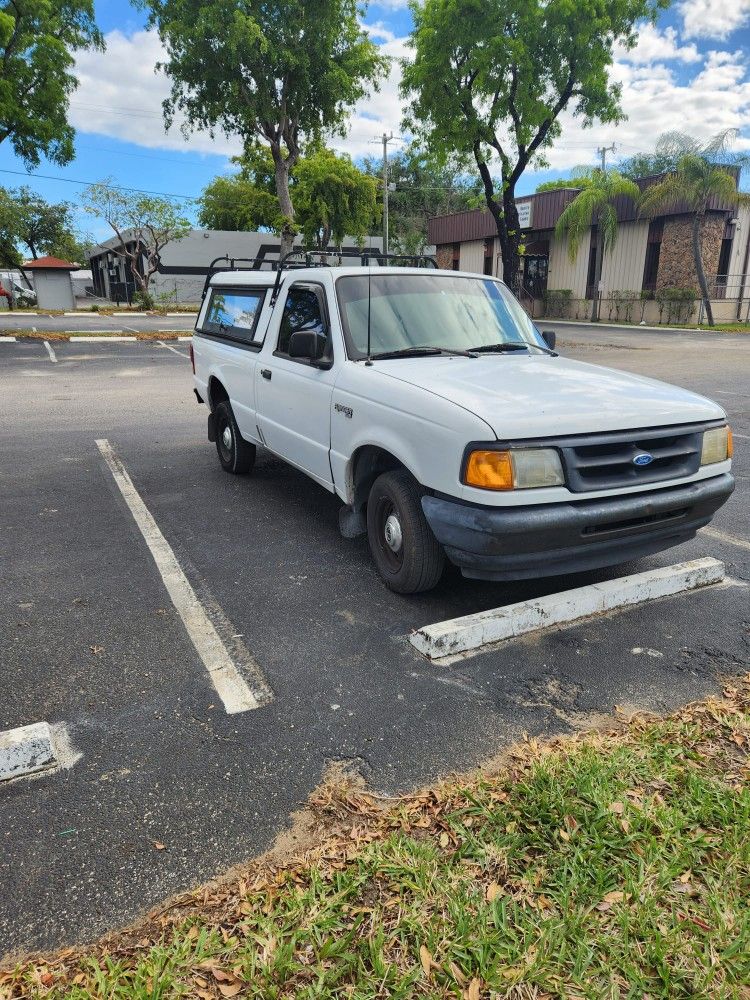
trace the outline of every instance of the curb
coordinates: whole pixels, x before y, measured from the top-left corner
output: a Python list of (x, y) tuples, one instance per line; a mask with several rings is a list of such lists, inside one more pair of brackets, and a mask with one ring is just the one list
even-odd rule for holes
[(441, 659), (470, 651), (474, 652), (498, 642), (558, 625), (569, 624), (596, 615), (721, 582), (725, 576), (725, 564), (713, 558), (703, 558), (631, 575), (445, 621), (420, 628), (409, 637), (411, 644), (430, 660)]
[(48, 722), (39, 722), (0, 733), (0, 782), (25, 776), (53, 767), (58, 761), (53, 745), (52, 735)]

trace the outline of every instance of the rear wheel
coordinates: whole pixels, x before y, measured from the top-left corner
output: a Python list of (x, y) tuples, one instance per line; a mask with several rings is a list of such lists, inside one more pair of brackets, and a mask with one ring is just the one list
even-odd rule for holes
[(368, 539), (373, 559), (382, 578), (389, 588), (399, 593), (415, 593), (432, 589), (439, 581), (443, 572), (445, 560), (444, 552), (432, 533), (422, 510), (421, 501), (422, 491), (410, 474), (403, 469), (381, 474), (371, 488), (368, 501), (367, 514)]
[(224, 400), (217, 405), (214, 414), (217, 453), (223, 469), (229, 473), (238, 474), (245, 474), (251, 471), (255, 462), (256, 452), (255, 446), (245, 441), (241, 436), (230, 404), (228, 400)]

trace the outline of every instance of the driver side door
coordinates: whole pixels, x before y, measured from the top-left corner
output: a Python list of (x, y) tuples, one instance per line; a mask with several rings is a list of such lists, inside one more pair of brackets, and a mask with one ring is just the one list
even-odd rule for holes
[[(296, 282), (288, 288), (276, 331), (269, 331), (269, 339), (275, 338), (273, 353), (259, 358), (256, 370), (256, 399), (258, 422), (265, 443), (270, 450), (303, 471), (330, 490), (334, 489), (330, 461), (330, 433), (332, 396), (337, 373), (324, 286), (310, 282)], [(326, 341), (322, 356), (334, 364), (328, 369), (319, 368), (309, 359), (289, 357), (289, 342), (292, 334), (301, 331), (312, 332)]]

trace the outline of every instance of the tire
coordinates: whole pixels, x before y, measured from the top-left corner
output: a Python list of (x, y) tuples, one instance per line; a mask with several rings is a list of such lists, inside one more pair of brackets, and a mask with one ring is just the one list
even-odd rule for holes
[(440, 581), (445, 563), (444, 551), (435, 538), (425, 518), (421, 504), (422, 491), (411, 475), (403, 469), (380, 474), (370, 490), (367, 509), (367, 527), (369, 544), (373, 559), (381, 577), (389, 588), (397, 593), (412, 594), (430, 590)]
[(249, 473), (254, 465), (256, 454), (256, 446), (243, 440), (237, 426), (231, 406), (228, 400), (223, 400), (214, 409), (217, 454), (222, 467), (226, 472), (239, 475)]

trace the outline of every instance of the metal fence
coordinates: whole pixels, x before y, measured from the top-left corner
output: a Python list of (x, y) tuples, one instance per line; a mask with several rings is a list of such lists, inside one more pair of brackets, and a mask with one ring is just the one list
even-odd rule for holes
[[(675, 324), (691, 322), (702, 323), (705, 318), (705, 309), (700, 292), (696, 287), (666, 288), (654, 290), (613, 290), (599, 297), (599, 320), (625, 323), (644, 323)], [(712, 309), (721, 322), (750, 322), (750, 279), (740, 275), (711, 275), (707, 280)], [(569, 289), (547, 290), (543, 302), (534, 305), (534, 311), (547, 317), (574, 320), (585, 320), (591, 318), (592, 298), (576, 298)], [(529, 302), (522, 299), (524, 305), (529, 309)]]

